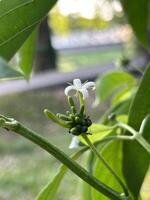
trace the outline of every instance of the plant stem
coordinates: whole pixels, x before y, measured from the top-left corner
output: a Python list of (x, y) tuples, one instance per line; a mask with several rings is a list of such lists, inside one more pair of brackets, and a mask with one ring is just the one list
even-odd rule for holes
[(133, 136), (136, 137), (138, 133), (138, 132), (128, 125), (121, 122), (118, 122), (116, 125), (116, 126), (127, 130), (131, 133), (132, 133)]
[(105, 159), (103, 158), (97, 150), (95, 146), (94, 145), (87, 136), (86, 134), (82, 134), (83, 139), (84, 139), (91, 149), (97, 156), (100, 160), (111, 173), (116, 179), (123, 189), (126, 196), (127, 196), (129, 195), (127, 190), (124, 184), (120, 178), (115, 172), (109, 165)]
[(145, 149), (150, 155), (150, 145), (141, 134), (138, 134), (138, 135), (135, 139), (141, 144), (144, 149), (145, 147)]
[(112, 140), (133, 140), (133, 137), (132, 136), (124, 135), (115, 135), (113, 136), (109, 136), (103, 139), (104, 140), (109, 140), (107, 141)]
[(142, 145), (142, 146), (150, 155), (150, 145), (141, 134), (141, 133), (138, 132), (131, 127), (126, 124), (119, 122), (117, 126), (120, 127), (121, 127), (127, 130), (134, 135), (130, 136), (131, 138), (131, 140), (135, 140)]
[(8, 128), (6, 129), (11, 130), (24, 137), (36, 144), (59, 160), (78, 176), (94, 188), (109, 198), (113, 200), (122, 200), (122, 198), (121, 194), (112, 189), (98, 180), (89, 173), (77, 163), (68, 157), (65, 153), (61, 151), (56, 147), (50, 143), (42, 137), (35, 132), (27, 128), (18, 122), (12, 119), (6, 118), (4, 118), (1, 116), (4, 121), (3, 120), (3, 124), (0, 125), (4, 128)]

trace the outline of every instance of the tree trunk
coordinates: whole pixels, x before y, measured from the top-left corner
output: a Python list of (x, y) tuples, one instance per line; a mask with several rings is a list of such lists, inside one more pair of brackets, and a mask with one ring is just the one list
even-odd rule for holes
[(53, 47), (52, 48), (51, 39), (51, 31), (48, 25), (47, 18), (47, 16), (41, 23), (39, 27), (38, 37), (37, 44), (36, 56), (35, 65), (35, 71), (42, 71), (47, 70), (56, 69), (56, 53)]

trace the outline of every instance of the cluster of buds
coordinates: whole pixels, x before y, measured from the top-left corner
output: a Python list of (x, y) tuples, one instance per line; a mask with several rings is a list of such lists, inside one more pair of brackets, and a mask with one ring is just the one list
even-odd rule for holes
[(86, 106), (82, 105), (79, 112), (77, 112), (73, 99), (72, 99), (69, 95), (68, 100), (71, 110), (71, 112), (69, 111), (66, 112), (66, 115), (60, 114), (58, 112), (57, 116), (59, 119), (64, 121), (69, 127), (69, 133), (70, 133), (77, 136), (83, 133), (85, 133), (90, 134), (86, 132), (88, 131), (88, 129), (92, 124), (92, 122), (88, 116), (87, 117), (84, 111), (85, 111), (85, 107)]
[(83, 105), (80, 106), (80, 109), (78, 113), (77, 110), (73, 100), (72, 97), (69, 96), (68, 98), (68, 102), (70, 107), (70, 111), (68, 111), (67, 110), (66, 115), (58, 113), (56, 115), (50, 111), (46, 109), (47, 110), (44, 110), (45, 115), (49, 118), (54, 122), (68, 129), (69, 129), (69, 133), (70, 133), (77, 136), (83, 133), (90, 134), (86, 131), (88, 131), (88, 129), (92, 124), (92, 122), (88, 116), (86, 116), (85, 111), (85, 106)]
[[(89, 133), (88, 133), (88, 129), (92, 124), (92, 122), (89, 117), (85, 113), (85, 109), (84, 100), (89, 96), (88, 91), (90, 89), (95, 89), (95, 83), (93, 82), (87, 82), (83, 84), (82, 83), (80, 79), (74, 79), (73, 81), (73, 85), (66, 87), (65, 91), (65, 95), (66, 95), (68, 99), (68, 103), (70, 108), (70, 111), (67, 111), (66, 114), (62, 114), (58, 113), (56, 115), (52, 112), (46, 109), (44, 111), (45, 115), (54, 122), (61, 126), (65, 127), (65, 128), (69, 129), (69, 133), (74, 134), (72, 135), (78, 136), (83, 133), (86, 134), (91, 134)], [(80, 102), (80, 108), (78, 112), (72, 97), (70, 96), (69, 95), (70, 91), (75, 91), (75, 96), (76, 94), (79, 98)]]

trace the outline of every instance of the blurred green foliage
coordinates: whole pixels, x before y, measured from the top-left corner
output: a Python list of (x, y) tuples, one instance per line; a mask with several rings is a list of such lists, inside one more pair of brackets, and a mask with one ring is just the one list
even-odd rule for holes
[(60, 35), (66, 34), (72, 31), (79, 30), (79, 31), (91, 29), (102, 29), (108, 27), (110, 23), (109, 22), (104, 20), (99, 16), (95, 15), (96, 16), (91, 19), (90, 19), (76, 15), (71, 14), (67, 16), (64, 15), (60, 13), (60, 12), (57, 8), (57, 7), (53, 10), (54, 11), (50, 13), (49, 18), (49, 23), (54, 33)]

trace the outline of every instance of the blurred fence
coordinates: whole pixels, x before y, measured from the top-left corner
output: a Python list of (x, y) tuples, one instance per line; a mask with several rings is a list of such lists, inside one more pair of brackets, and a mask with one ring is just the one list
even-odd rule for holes
[(56, 35), (52, 37), (52, 43), (55, 49), (59, 51), (82, 49), (84, 48), (84, 49), (92, 47), (98, 47), (103, 46), (101, 47), (112, 45), (116, 45), (121, 44), (128, 41), (131, 37), (131, 30), (129, 26), (128, 25), (125, 25), (121, 26), (115, 26), (111, 28), (102, 30), (89, 30), (81, 32), (82, 31), (75, 31), (67, 35), (61, 37)]

